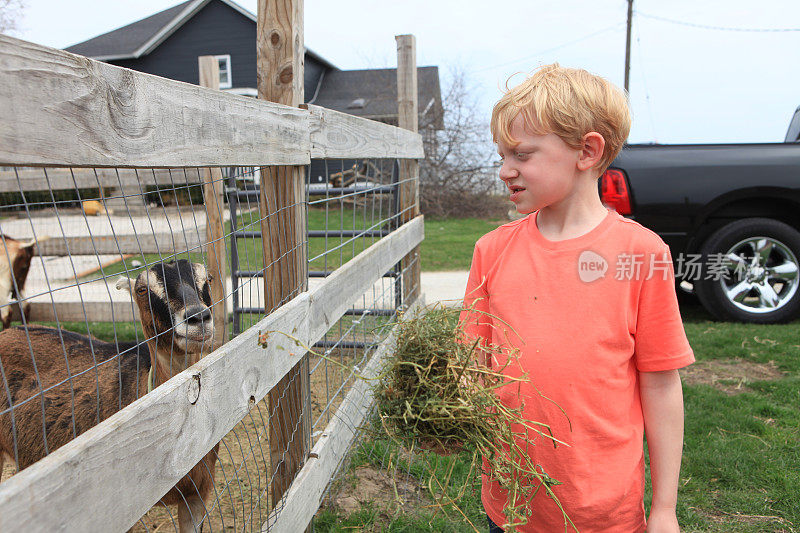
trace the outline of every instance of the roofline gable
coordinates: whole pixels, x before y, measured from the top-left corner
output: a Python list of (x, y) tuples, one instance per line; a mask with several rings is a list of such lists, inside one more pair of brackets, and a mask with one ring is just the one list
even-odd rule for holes
[[(104, 56), (93, 56), (92, 59), (103, 61), (108, 61), (130, 59), (137, 59), (150, 53), (195, 15), (199, 11), (212, 0), (196, 0), (190, 4), (168, 23), (164, 26), (146, 42), (131, 54), (112, 55)], [(218, 0), (241, 14), (253, 22), (257, 24), (257, 16), (253, 13), (231, 0)], [(328, 67), (335, 70), (339, 70), (337, 67), (310, 49), (305, 46), (305, 52), (316, 60)]]
[[(151, 52), (178, 29), (211, 0), (196, 0), (189, 5), (171, 21), (133, 53), (133, 58), (138, 58)], [(226, 0), (220, 0), (227, 4), (233, 3)]]

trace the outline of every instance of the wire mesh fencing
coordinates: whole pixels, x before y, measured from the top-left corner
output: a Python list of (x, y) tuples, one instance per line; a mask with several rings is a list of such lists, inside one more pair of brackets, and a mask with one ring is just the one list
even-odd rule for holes
[[(259, 187), (264, 169), (253, 167), (152, 169), (6, 167), (2, 172), (0, 195), (0, 317), (3, 321), (0, 357), (0, 452), (3, 481), (67, 443), (199, 361), (229, 339), (254, 326), (276, 306), (267, 308), (264, 277), (268, 269), (302, 251), (309, 277), (297, 281), (278, 305), (321, 283), (343, 265), (399, 227), (404, 213), (398, 160), (390, 159), (366, 160), (315, 160), (305, 168), (305, 195), (292, 205), (265, 202)], [(250, 531), (268, 528), (284, 501), (272, 491), (277, 471), (290, 449), (277, 449), (269, 425), (288, 424), (289, 442), (307, 438), (311, 447), (337, 415), (337, 411), (408, 299), (420, 289), (403, 285), (405, 265), (397, 264), (362, 294), (348, 294), (350, 307), (311, 349), (304, 371), (311, 385), (300, 409), (309, 412), (310, 431), (307, 435), (296, 421), (287, 420), (267, 399), (253, 403), (247, 415), (163, 499), (134, 526), (133, 531), (194, 530), (202, 523), (207, 531)], [(303, 215), (307, 232), (275, 259), (265, 260), (263, 230), (268, 229), (267, 240), (288, 235), (284, 213), (292, 208)], [(338, 468), (347, 463), (342, 453)]]

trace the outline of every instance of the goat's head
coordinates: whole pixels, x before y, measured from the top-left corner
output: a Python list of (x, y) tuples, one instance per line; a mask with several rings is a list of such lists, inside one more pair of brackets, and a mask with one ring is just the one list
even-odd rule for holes
[(162, 352), (196, 354), (202, 350), (210, 351), (214, 330), (209, 282), (211, 278), (203, 264), (190, 262), (184, 259), (174, 261), (157, 263), (144, 270), (134, 279), (123, 277), (117, 281), (116, 287), (130, 292), (138, 307), (142, 326), (147, 337), (156, 339), (157, 349)]

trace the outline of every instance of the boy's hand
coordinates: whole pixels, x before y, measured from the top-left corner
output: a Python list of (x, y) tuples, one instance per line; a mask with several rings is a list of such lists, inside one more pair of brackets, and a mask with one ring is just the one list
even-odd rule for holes
[(647, 533), (680, 533), (680, 529), (674, 508), (652, 508), (648, 519), (646, 529)]

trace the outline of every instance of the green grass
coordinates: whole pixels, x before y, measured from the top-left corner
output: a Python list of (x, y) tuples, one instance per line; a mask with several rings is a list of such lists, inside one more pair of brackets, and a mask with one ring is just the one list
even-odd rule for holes
[(742, 532), (793, 531), (800, 526), (800, 374), (800, 341), (797, 334), (800, 322), (780, 325), (739, 324), (714, 322), (698, 304), (683, 306), (685, 330), (699, 362), (736, 358), (755, 363), (774, 362), (785, 375), (778, 380), (747, 383), (749, 391), (732, 396), (707, 384), (683, 385), (686, 417), (685, 444), (678, 509), (679, 519), (686, 531)]
[(115, 338), (115, 331), (117, 341), (122, 342), (142, 341), (145, 337), (139, 321), (131, 322), (118, 322), (108, 322), (67, 322), (36, 322), (36, 325), (55, 327), (85, 335), (90, 335), (106, 342), (114, 342)]
[[(698, 362), (738, 360), (755, 363), (774, 363), (785, 375), (774, 381), (748, 381), (746, 392), (730, 394), (709, 384), (683, 384), (686, 418), (685, 445), (679, 489), (678, 518), (684, 532), (790, 532), (800, 530), (800, 354), (799, 321), (782, 325), (758, 325), (715, 322), (695, 301), (681, 303), (685, 328)], [(377, 509), (373, 507), (349, 516), (338, 515), (334, 509), (322, 510), (316, 523), (320, 531), (340, 532), (356, 530), (383, 531), (467, 531), (469, 526), (451, 509), (435, 516), (431, 509)], [(371, 462), (378, 467), (382, 458), (397, 456), (396, 447), (383, 441), (365, 441), (353, 460), (353, 466)], [(482, 532), (486, 529), (481, 503), (474, 493), (460, 501), (460, 506)], [(452, 486), (457, 487), (464, 483), (469, 457), (458, 455)], [(651, 493), (648, 464), (645, 506), (649, 509)], [(426, 483), (430, 474), (412, 468), (410, 472)], [(439, 468), (436, 475), (442, 478), (445, 472)], [(435, 460), (448, 465), (448, 458)]]
[[(472, 475), (469, 453), (464, 452), (448, 457), (428, 454), (425, 461), (404, 459), (397, 446), (385, 438), (376, 437), (362, 442), (355, 450), (348, 471), (336, 482), (333, 491), (346, 493), (356, 490), (357, 485), (354, 473), (361, 466), (375, 466), (382, 458), (392, 471), (386, 479), (394, 478), (402, 483), (409, 473), (412, 479), (422, 480), (414, 485), (422, 490), (423, 496), (403, 494), (402, 485), (398, 490), (399, 502), (391, 489), (373, 501), (365, 503), (359, 510), (345, 516), (331, 509), (322, 508), (314, 521), (314, 530), (326, 533), (340, 533), (353, 531), (430, 532), (449, 532), (456, 533), (469, 530), (470, 521), (483, 531), (486, 525), (486, 518), (480, 503), (479, 488), (479, 479)], [(465, 485), (475, 490), (467, 490), (459, 501), (459, 507), (466, 514), (466, 518), (451, 506), (437, 507), (434, 502), (443, 498), (455, 499), (459, 497), (459, 489)], [(449, 478), (450, 482), (442, 489), (436, 488), (436, 500), (431, 498), (426, 488), (430, 479), (444, 481)]]
[(459, 219), (425, 220), (425, 239), (421, 246), (421, 266), (423, 271), (469, 270), (475, 242), (483, 235), (496, 228), (501, 223), (480, 219), (467, 218)]

